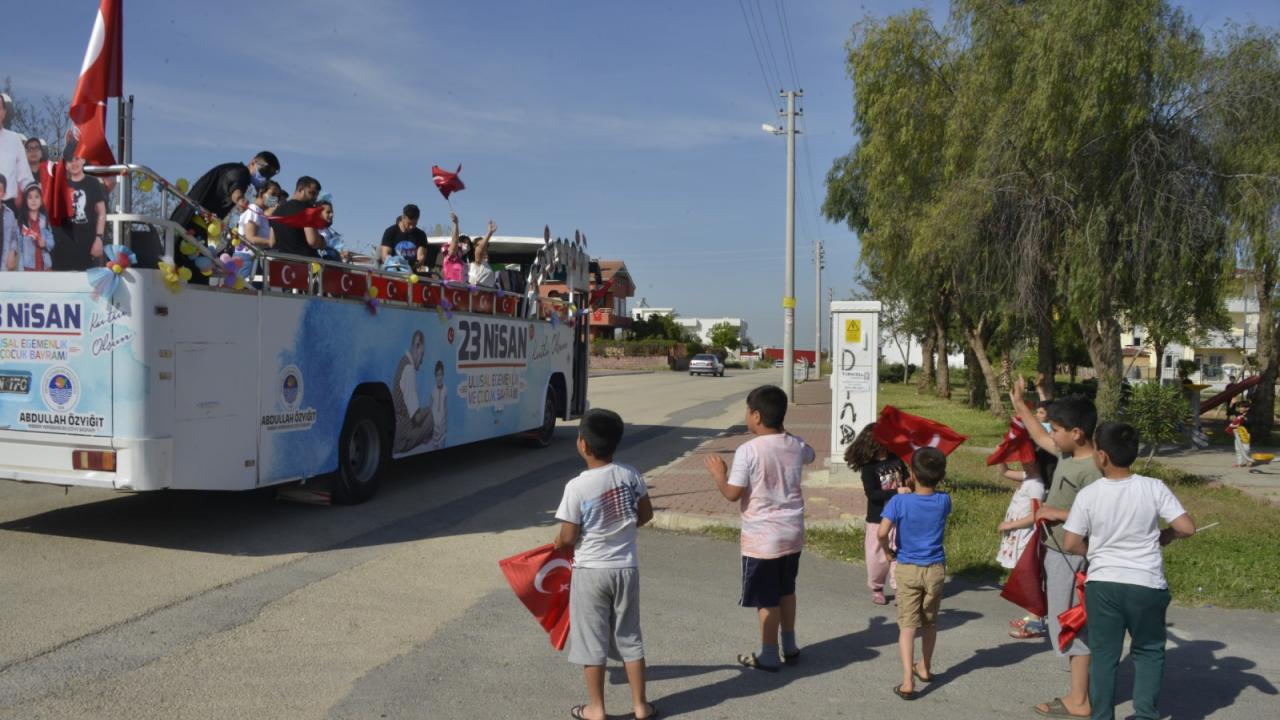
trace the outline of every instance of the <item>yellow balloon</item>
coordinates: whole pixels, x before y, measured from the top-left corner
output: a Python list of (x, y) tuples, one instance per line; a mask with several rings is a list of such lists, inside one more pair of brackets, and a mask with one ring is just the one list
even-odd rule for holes
[(191, 279), (192, 275), (190, 268), (184, 267), (180, 267), (177, 272), (178, 277), (184, 281), (188, 281)]
[(179, 178), (176, 183), (176, 187), (180, 193), (186, 194), (189, 188), (189, 181), (185, 178)]
[(246, 285), (243, 278), (238, 278), (235, 280), (234, 287), (235, 289), (240, 290), (244, 289)]
[(372, 286), (368, 288), (368, 293), (369, 297), (373, 298), (377, 298), (379, 292), (377, 287)]
[(319, 273), (321, 269), (321, 265), (317, 262), (310, 263), (310, 268), (312, 273)]
[(231, 241), (232, 246), (234, 247), (238, 247), (241, 243), (241, 241), (239, 237), (233, 237)]
[(143, 176), (138, 183), (138, 189), (143, 192), (151, 192), (154, 186), (154, 180), (149, 176)]
[(411, 284), (417, 284), (421, 278), (416, 274), (410, 274), (407, 281)]
[(207, 277), (212, 276), (212, 268), (208, 268), (201, 271), (202, 275), (206, 276)]
[(210, 222), (207, 227), (207, 231), (210, 236), (215, 236), (221, 234), (221, 226), (219, 221), (215, 220)]
[(196, 251), (196, 246), (189, 241), (183, 240), (179, 246), (180, 251), (185, 255), (193, 255)]

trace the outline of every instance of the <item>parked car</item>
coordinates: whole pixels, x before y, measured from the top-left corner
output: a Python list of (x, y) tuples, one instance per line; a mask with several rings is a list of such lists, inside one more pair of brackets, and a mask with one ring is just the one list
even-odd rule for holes
[(698, 354), (691, 359), (689, 365), (689, 374), (710, 374), (716, 376), (723, 376), (725, 371), (724, 365), (717, 355), (710, 354)]
[(777, 359), (774, 363), (774, 368), (780, 369), (785, 367), (785, 363), (783, 359)]

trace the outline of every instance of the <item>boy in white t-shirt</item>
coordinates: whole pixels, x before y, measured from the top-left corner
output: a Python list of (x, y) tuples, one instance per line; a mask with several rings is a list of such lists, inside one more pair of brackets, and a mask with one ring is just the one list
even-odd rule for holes
[[(741, 527), (742, 581), (741, 606), (757, 608), (761, 637), (761, 652), (739, 655), (737, 661), (744, 666), (776, 673), (783, 659), (790, 664), (798, 662), (800, 653), (795, 636), (796, 604), (796, 578), (805, 536), (803, 495), (801, 489), (803, 466), (815, 460), (815, 452), (801, 439), (784, 431), (783, 423), (789, 400), (780, 388), (769, 385), (756, 388), (747, 396), (746, 425), (755, 437), (736, 450), (731, 472), (719, 455), (707, 454), (704, 462), (725, 499), (740, 503)], [(781, 658), (779, 652), (779, 630), (781, 630)]]
[(556, 550), (574, 547), (574, 564), (570, 590), (569, 661), (583, 666), (590, 702), (571, 709), (571, 718), (602, 720), (607, 717), (604, 702), (605, 663), (613, 644), (623, 661), (631, 691), (634, 717), (644, 720), (657, 716), (657, 709), (646, 700), (644, 651), (640, 626), (638, 564), (636, 547), (637, 527), (646, 524), (654, 514), (643, 477), (632, 467), (612, 462), (625, 426), (619, 414), (605, 409), (591, 409), (581, 419), (576, 450), (586, 463), (587, 469), (567, 484), (555, 517), (562, 522), (554, 543)]
[[(1087, 555), (1089, 565), (1085, 593), (1092, 658), (1089, 693), (1093, 720), (1114, 719), (1115, 672), (1122, 654), (1125, 632), (1130, 635), (1134, 672), (1133, 701), (1135, 716), (1141, 720), (1161, 718), (1156, 706), (1162, 682), (1166, 636), (1165, 614), (1170, 599), (1160, 546), (1195, 534), (1195, 525), (1173, 493), (1159, 480), (1131, 473), (1129, 466), (1138, 455), (1139, 439), (1137, 431), (1127, 423), (1107, 422), (1097, 427), (1093, 458), (1103, 477), (1079, 491), (1063, 526), (1065, 551)], [(1170, 526), (1161, 531), (1158, 521), (1162, 519)]]

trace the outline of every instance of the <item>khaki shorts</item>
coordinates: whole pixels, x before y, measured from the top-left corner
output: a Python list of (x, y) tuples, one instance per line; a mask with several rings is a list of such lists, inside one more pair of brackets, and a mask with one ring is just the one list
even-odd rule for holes
[(897, 588), (896, 597), (898, 616), (898, 623), (901, 628), (935, 627), (940, 604), (945, 577), (945, 564), (937, 563), (926, 566), (912, 565), (899, 563), (896, 567)]

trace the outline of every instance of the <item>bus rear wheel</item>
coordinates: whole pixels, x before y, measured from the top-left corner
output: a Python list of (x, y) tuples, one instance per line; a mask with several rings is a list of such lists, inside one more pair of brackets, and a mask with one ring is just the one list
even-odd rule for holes
[(528, 442), (532, 447), (543, 448), (548, 447), (551, 443), (553, 438), (557, 420), (558, 396), (554, 387), (548, 387), (546, 394), (542, 426), (530, 433)]
[(376, 492), (380, 477), (390, 455), (390, 439), (384, 418), (385, 414), (382, 405), (372, 398), (365, 396), (355, 396), (349, 405), (339, 439), (338, 466), (331, 488), (333, 502), (341, 504), (356, 504), (370, 499)]

